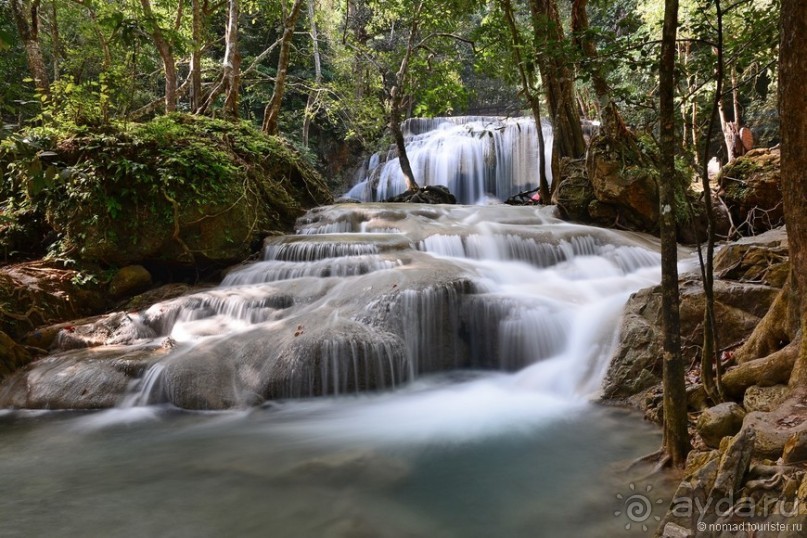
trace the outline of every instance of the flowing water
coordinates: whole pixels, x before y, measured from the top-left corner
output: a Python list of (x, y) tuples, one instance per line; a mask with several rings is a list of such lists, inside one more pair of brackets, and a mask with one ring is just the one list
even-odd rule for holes
[[(421, 185), (446, 185), (462, 204), (482, 203), (489, 198), (504, 200), (515, 194), (536, 188), (538, 184), (539, 168), (538, 136), (534, 121), (529, 118), (469, 117), (414, 119), (406, 120), (402, 126), (413, 172)], [(405, 191), (407, 187), (401, 171), (395, 148), (373, 155), (360, 172), (360, 181), (347, 193), (347, 197), (363, 201), (382, 201)], [(546, 174), (551, 183), (551, 155), (552, 127), (547, 123), (542, 126), (546, 143), (545, 152)]]
[(34, 381), (72, 387), (82, 396), (89, 373), (75, 374), (76, 364), (96, 365), (160, 348), (117, 397), (117, 407), (100, 412), (0, 410), (0, 536), (127, 536), (430, 537), (595, 537), (649, 534), (665, 504), (653, 504), (647, 520), (629, 521), (621, 500), (638, 488), (651, 500), (670, 498), (669, 484), (643, 482), (644, 470), (624, 471), (629, 461), (658, 448), (658, 431), (634, 415), (593, 405), (614, 345), (620, 314), (630, 293), (659, 281), (657, 243), (646, 237), (565, 223), (553, 217), (552, 208), (491, 206), (409, 206), (368, 203), (339, 205), (312, 211), (298, 223), (297, 235), (267, 240), (262, 260), (231, 271), (218, 288), (165, 302), (125, 316), (104, 347), (53, 354)]

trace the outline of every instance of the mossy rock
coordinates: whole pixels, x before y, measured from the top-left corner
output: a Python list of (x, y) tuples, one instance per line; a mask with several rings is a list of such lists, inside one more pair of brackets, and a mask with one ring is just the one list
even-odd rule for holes
[(728, 207), (734, 223), (742, 235), (754, 235), (782, 225), (784, 220), (780, 173), (780, 152), (778, 148), (766, 149), (762, 148), (753, 150), (724, 167), (717, 179), (721, 196)]
[[(305, 209), (332, 202), (332, 197), (323, 179), (306, 159), (282, 138), (265, 136), (251, 125), (173, 113), (142, 124), (133, 124), (100, 132), (73, 133), (39, 129), (25, 134), (28, 142), (35, 139), (38, 149), (33, 155), (20, 139), (7, 140), (0, 149), (0, 165), (16, 162), (11, 178), (12, 192), (6, 192), (18, 206), (39, 211), (55, 234), (51, 250), (66, 258), (109, 266), (171, 264), (190, 266), (206, 263), (225, 265), (244, 259), (264, 236), (275, 230), (289, 230)], [(0, 242), (9, 240), (0, 233)]]

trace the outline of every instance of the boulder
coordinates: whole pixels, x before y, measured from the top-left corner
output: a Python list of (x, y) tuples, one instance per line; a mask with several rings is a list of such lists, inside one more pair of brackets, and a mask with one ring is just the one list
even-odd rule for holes
[(597, 201), (614, 207), (623, 225), (646, 231), (657, 230), (659, 209), (657, 179), (651, 166), (640, 166), (630, 162), (630, 157), (626, 158), (624, 147), (612, 147), (612, 143), (607, 137), (599, 136), (592, 141), (586, 156), (586, 168), (588, 178)]
[(67, 269), (45, 260), (8, 265), (0, 268), (0, 308), (2, 312), (0, 319), (0, 329), (13, 338), (18, 339), (33, 329), (46, 325), (96, 314), (104, 310), (107, 305), (102, 285), (92, 275), (71, 269)]
[(769, 149), (754, 149), (723, 168), (717, 180), (720, 188), (720, 194), (730, 211), (733, 221), (739, 232), (745, 235), (753, 235), (782, 225), (784, 221), (780, 174), (780, 151), (778, 147)]
[(148, 365), (159, 359), (167, 351), (163, 347), (156, 345), (137, 349), (109, 348), (98, 348), (70, 351), (40, 359), (15, 372), (0, 385), (0, 408), (57, 409), (96, 409), (113, 407), (123, 398), (132, 380), (142, 375)]
[(789, 397), (779, 406), (771, 412), (750, 412), (745, 416), (743, 428), (752, 428), (758, 433), (754, 453), (756, 457), (776, 459), (782, 456), (786, 444), (793, 435), (803, 436), (803, 432), (807, 432), (807, 394), (796, 394)]
[(456, 204), (456, 197), (449, 191), (447, 187), (440, 185), (428, 185), (413, 191), (407, 191), (399, 195), (390, 198), (384, 201), (395, 203), (409, 203), (432, 204)]
[(130, 265), (119, 269), (110, 282), (108, 288), (110, 296), (114, 299), (133, 296), (143, 292), (150, 288), (152, 284), (152, 278), (147, 269), (140, 265)]
[(698, 432), (706, 445), (712, 448), (719, 448), (722, 438), (735, 435), (742, 426), (744, 417), (746, 413), (737, 403), (731, 402), (725, 402), (704, 410), (699, 418), (697, 425)]
[[(653, 382), (661, 377), (662, 368), (661, 301), (661, 287), (643, 289), (631, 296), (626, 306), (620, 328), (619, 344), (616, 349), (603, 386), (604, 398), (627, 398), (651, 386)], [(726, 346), (742, 340), (751, 333), (778, 293), (777, 289), (767, 286), (716, 280), (714, 284), (716, 317), (722, 346)], [(685, 361), (689, 363), (697, 358), (697, 350), (702, 344), (703, 335), (702, 327), (705, 298), (700, 281), (694, 275), (685, 275), (680, 283), (681, 299), (681, 330)]]
[(787, 238), (785, 230), (781, 228), (766, 234), (766, 237), (755, 237), (753, 241), (740, 241), (725, 246), (716, 253), (714, 260), (714, 270), (717, 278), (736, 281), (760, 283), (779, 288), (783, 287), (790, 269)]

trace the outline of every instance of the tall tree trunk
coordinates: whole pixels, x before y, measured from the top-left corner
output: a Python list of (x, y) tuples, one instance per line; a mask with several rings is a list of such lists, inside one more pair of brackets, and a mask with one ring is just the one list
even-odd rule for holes
[(698, 244), (698, 253), (700, 261), (705, 299), (703, 330), (703, 343), (701, 355), (701, 377), (706, 394), (716, 403), (723, 400), (718, 338), (714, 306), (714, 293), (713, 289), (714, 273), (713, 265), (715, 236), (715, 216), (708, 170), (709, 152), (709, 142), (712, 138), (714, 124), (717, 117), (723, 86), (724, 57), (723, 52), (723, 13), (720, 0), (715, 0), (716, 15), (717, 47), (716, 85), (710, 121), (707, 127), (706, 143), (704, 148), (701, 166), (701, 180), (703, 191), (705, 212), (707, 223), (706, 254), (704, 259)]
[(146, 19), (150, 26), (150, 34), (154, 43), (163, 62), (165, 81), (165, 106), (166, 112), (172, 112), (176, 111), (177, 101), (177, 78), (176, 65), (171, 45), (165, 37), (154, 14), (150, 0), (140, 0), (141, 5)]
[(572, 9), (572, 26), (575, 42), (583, 57), (588, 59), (590, 67), (588, 69), (600, 107), (603, 132), (607, 137), (613, 140), (632, 138), (624, 123), (612, 96), (610, 88), (597, 62), (598, 54), (594, 43), (589, 36), (589, 23), (587, 13), (588, 0), (573, 0)]
[(60, 35), (58, 23), (58, 13), (56, 0), (51, 0), (51, 15), (50, 26), (52, 45), (52, 58), (53, 80), (56, 81), (60, 78), (60, 60), (63, 53), (63, 48)]
[(683, 467), (690, 446), (687, 428), (687, 407), (683, 360), (681, 352), (676, 230), (675, 213), (675, 151), (676, 145), (674, 91), (675, 45), (678, 22), (678, 0), (665, 0), (665, 8), (660, 65), (659, 69), (660, 161), (659, 169), (660, 181), (659, 191), (662, 268), (663, 385), (664, 435), (664, 449), (674, 466)]
[(263, 132), (272, 135), (276, 135), (278, 131), (278, 125), (283, 95), (285, 90), (285, 86), (289, 62), (291, 44), (294, 33), (294, 29), (301, 10), (303, 0), (295, 0), (295, 1), (288, 15), (284, 17), (283, 23), (284, 29), (281, 41), (275, 85), (271, 98), (265, 109), (262, 128)]
[(201, 4), (201, 0), (192, 0), (192, 47), (190, 63), (190, 74), (189, 72), (190, 86), (189, 94), (190, 100), (190, 110), (195, 113), (199, 111), (202, 105), (201, 63), (202, 35), (203, 18)]
[(807, 45), (807, 4), (801, 0), (782, 0), (781, 13), (780, 73), (779, 77), (781, 137), (781, 180), (789, 245), (792, 283), (800, 303), (801, 341), (799, 353), (790, 381), (791, 386), (799, 390), (807, 390), (807, 213), (804, 209), (807, 204), (807, 177), (803, 174), (807, 167), (807, 145), (804, 140), (807, 129), (807, 56), (803, 53)]
[(12, 15), (25, 48), (28, 67), (38, 92), (43, 95), (50, 95), (49, 83), (46, 65), (42, 54), (39, 39), (39, 0), (35, 0), (29, 4), (24, 0), (10, 0)]
[(540, 98), (536, 91), (535, 84), (536, 80), (533, 62), (524, 62), (524, 56), (522, 52), (524, 44), (516, 23), (511, 0), (501, 0), (502, 7), (507, 25), (511, 33), (513, 55), (520, 75), (523, 92), (532, 112), (537, 131), (539, 150), (539, 189), (540, 197), (543, 203), (549, 203), (551, 196), (546, 171), (545, 142), (543, 134), (540, 102)]
[(388, 126), (393, 136), (398, 152), (400, 166), (409, 190), (417, 190), (419, 186), (416, 180), (409, 160), (401, 127), (403, 113), (404, 87), (412, 54), (415, 49), (415, 42), (419, 25), (419, 19), (423, 6), (423, 0), (416, 5), (413, 15), (406, 50), (396, 73), (392, 76), (384, 76), (389, 110)]
[[(565, 39), (557, 7), (556, 0), (530, 0), (529, 2), (539, 69), (545, 89), (554, 129), (553, 152), (560, 157), (580, 158), (585, 152), (585, 145), (579, 113), (576, 106), (573, 87), (574, 81), (571, 69), (566, 60), (559, 55), (549, 52), (562, 50)], [(553, 172), (557, 171), (553, 161)]]
[(239, 0), (228, 0), (228, 20), (225, 35), (226, 48), (223, 64), (223, 78), (227, 91), (224, 106), (224, 113), (229, 117), (234, 118), (238, 118), (238, 102), (240, 87), (241, 69), (240, 71), (241, 57), (238, 42), (238, 20), (240, 16), (240, 4)]
[(321, 62), (319, 47), (318, 31), (315, 16), (315, 0), (308, 0), (307, 4), (310, 29), (310, 35), (312, 43), (314, 65), (315, 69), (315, 88), (310, 90), (307, 100), (303, 125), (302, 140), (304, 146), (308, 148), (309, 142), (309, 133), (312, 117), (314, 114), (313, 108), (316, 103), (322, 77)]

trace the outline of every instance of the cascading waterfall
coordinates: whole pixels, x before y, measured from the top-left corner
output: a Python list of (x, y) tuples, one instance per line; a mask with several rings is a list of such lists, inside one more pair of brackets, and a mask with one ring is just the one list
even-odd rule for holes
[[(262, 260), (231, 269), (219, 286), (77, 327), (58, 341), (64, 347), (0, 386), (0, 406), (79, 407), (102, 391), (109, 396), (93, 406), (118, 406), (100, 413), (50, 415), (16, 427), (16, 411), (0, 411), (0, 427), (6, 427), (0, 449), (2, 529), (12, 535), (104, 535), (121, 528), (120, 536), (164, 535), (321, 536), (432, 536), (439, 538), (566, 536), (597, 538), (625, 533), (625, 519), (615, 517), (614, 494), (629, 487), (622, 471), (615, 480), (608, 471), (659, 446), (658, 434), (647, 425), (587, 403), (600, 386), (617, 334), (619, 316), (630, 293), (659, 281), (658, 244), (650, 237), (560, 222), (549, 207), (470, 206), (352, 203), (314, 209), (299, 220), (295, 235), (266, 239)], [(531, 185), (528, 179), (500, 181), (489, 165), (506, 154), (478, 165), (487, 175), (458, 190), (474, 200), (486, 194), (502, 197)], [(489, 133), (452, 120), (449, 125), (488, 147), (510, 127)], [(411, 137), (430, 138), (439, 121), (410, 124)], [(177, 409), (232, 410), (227, 413), (178, 413)], [(425, 151), (423, 163), (443, 158)]]
[[(267, 239), (263, 260), (229, 272), (219, 288), (155, 305), (138, 316), (139, 325), (161, 338), (170, 337), (175, 347), (154, 366), (162, 381), (155, 383), (150, 373), (142, 384), (158, 387), (163, 398), (180, 407), (218, 408), (243, 405), (269, 399), (312, 396), (394, 388), (432, 372), (473, 369), (533, 372), (527, 385), (572, 399), (596, 392), (611, 350), (620, 309), (630, 292), (656, 281), (659, 259), (650, 240), (623, 233), (563, 223), (551, 216), (551, 208), (492, 206), (451, 206), (431, 207), (346, 204), (314, 211), (301, 221), (300, 235)], [(157, 396), (142, 395), (128, 403), (152, 402)], [(216, 392), (200, 386), (201, 379), (217, 387)], [(399, 233), (377, 232), (391, 228), (392, 222)]]
[[(448, 187), (461, 204), (474, 204), (489, 198), (504, 200), (515, 194), (536, 188), (539, 180), (539, 151), (537, 132), (534, 119), (468, 116), (447, 118), (412, 118), (405, 121), (403, 127), (408, 155), (417, 181), (422, 185), (442, 185)], [(357, 183), (345, 196), (363, 201), (382, 201), (406, 191), (406, 184), (401, 172), (396, 150), (392, 148), (386, 152), (374, 154), (362, 170)], [(551, 163), (552, 129), (546, 122), (542, 127), (545, 141), (545, 158), (547, 177), (551, 183)]]

